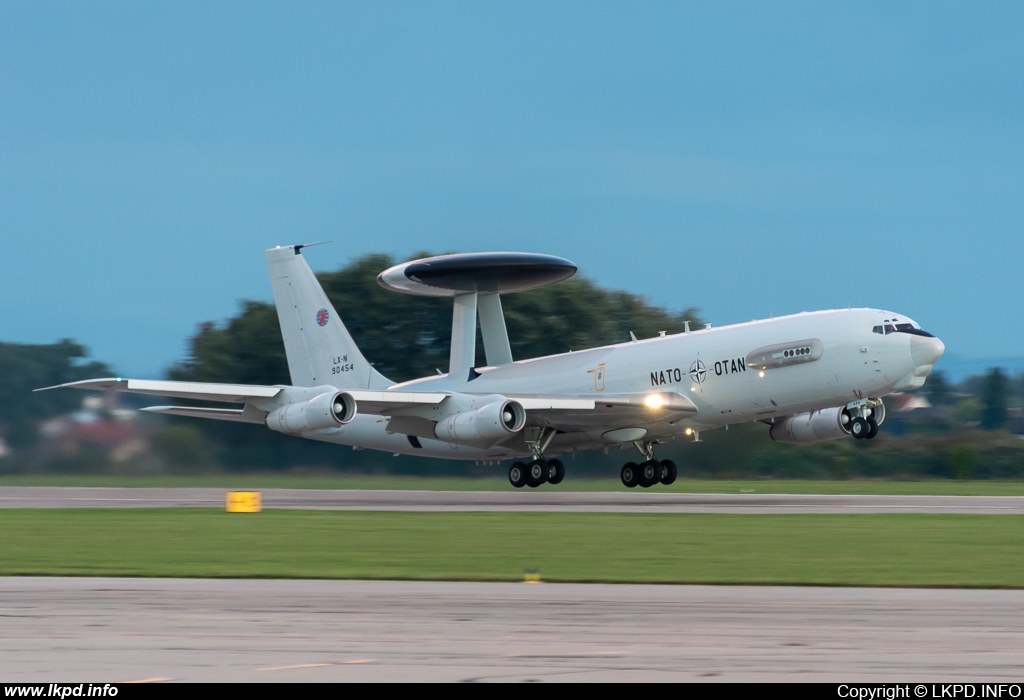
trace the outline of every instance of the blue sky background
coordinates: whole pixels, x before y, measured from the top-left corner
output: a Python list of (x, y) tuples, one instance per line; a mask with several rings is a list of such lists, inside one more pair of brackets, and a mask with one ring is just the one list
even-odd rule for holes
[(181, 357), (197, 323), (233, 316), (241, 298), (271, 299), (262, 250), (273, 245), (334, 239), (307, 254), (314, 269), (331, 270), (370, 252), (525, 250), (565, 256), (601, 285), (629, 290), (671, 309), (697, 304), (715, 325), (820, 308), (873, 305), (912, 316), (946, 342), (949, 355), (970, 358), (1024, 356), (1024, 241), (1024, 5), (1017, 3), (808, 3), (478, 2), (270, 3), (0, 2), (0, 340), (43, 344), (71, 336), (124, 374), (155, 376)]

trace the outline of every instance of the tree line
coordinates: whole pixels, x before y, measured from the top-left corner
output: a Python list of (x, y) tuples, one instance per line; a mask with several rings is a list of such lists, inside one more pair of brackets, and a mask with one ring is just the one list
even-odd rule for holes
[[(396, 294), (376, 284), (377, 273), (397, 263), (387, 255), (371, 255), (359, 259), (337, 271), (316, 275), (359, 348), (380, 373), (395, 381), (404, 381), (448, 370), (452, 305), (451, 299)], [(628, 292), (604, 289), (580, 275), (551, 286), (501, 297), (513, 356), (518, 360), (628, 341), (631, 332), (641, 338), (682, 331), (687, 320), (697, 328), (702, 322), (695, 307), (673, 312), (647, 303), (642, 297)], [(290, 384), (275, 306), (269, 303), (245, 300), (239, 314), (222, 323), (204, 322), (188, 343), (188, 356), (169, 371), (171, 379), (267, 384)], [(478, 357), (483, 358), (482, 342), (478, 339)]]
[[(922, 391), (935, 408), (899, 415), (891, 411), (878, 441), (845, 440), (809, 446), (778, 445), (767, 440), (767, 427), (758, 423), (705, 433), (702, 444), (691, 446), (685, 438), (659, 447), (659, 456), (678, 461), (685, 476), (880, 477), (973, 477), (1024, 478), (1024, 443), (1010, 434), (1012, 408), (1024, 402), (1024, 376), (1015, 380), (997, 368), (954, 385), (934, 371)], [(491, 473), (493, 468), (412, 457), (398, 458), (295, 438), (250, 425), (146, 416), (152, 434), (148, 452), (138, 457), (140, 468), (182, 471), (228, 470), (278, 470), (305, 467), (400, 473), (446, 474)], [(602, 288), (583, 276), (577, 276), (552, 286), (502, 297), (513, 355), (517, 360), (627, 341), (632, 333), (641, 338), (682, 331), (687, 321), (697, 328), (703, 323), (696, 307), (673, 311), (653, 305), (633, 293)], [(386, 376), (400, 382), (447, 369), (452, 308), (450, 299), (401, 295), (382, 289), (375, 275), (397, 262), (387, 255), (369, 255), (317, 278), (365, 356)], [(82, 462), (61, 456), (33, 457), (41, 442), (38, 429), (41, 421), (75, 411), (83, 396), (69, 391), (32, 393), (32, 388), (114, 374), (104, 363), (88, 360), (85, 348), (69, 339), (50, 345), (0, 344), (0, 433), (14, 453), (0, 461), (0, 470), (39, 468), (61, 470)], [(246, 300), (234, 316), (221, 322), (202, 322), (188, 342), (188, 354), (168, 371), (168, 379), (255, 384), (289, 384), (290, 380), (275, 307), (267, 302)], [(613, 474), (623, 459), (617, 454), (583, 453), (569, 465), (575, 473)], [(102, 469), (103, 460), (96, 456), (87, 469)]]

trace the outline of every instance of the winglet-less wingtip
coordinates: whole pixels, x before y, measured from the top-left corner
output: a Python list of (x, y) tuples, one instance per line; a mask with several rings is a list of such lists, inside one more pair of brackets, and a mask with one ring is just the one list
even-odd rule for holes
[(114, 388), (118, 384), (126, 383), (128, 381), (120, 376), (115, 378), (93, 379), (60, 384), (36, 389), (32, 390), (36, 392), (50, 390), (60, 388), (77, 388), (103, 390)]

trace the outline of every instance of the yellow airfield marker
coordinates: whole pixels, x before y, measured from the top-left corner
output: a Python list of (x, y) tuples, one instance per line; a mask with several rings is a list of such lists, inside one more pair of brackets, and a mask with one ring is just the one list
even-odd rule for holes
[(528, 569), (524, 571), (524, 578), (523, 582), (530, 584), (538, 584), (543, 582), (540, 575), (539, 569)]
[(252, 513), (261, 511), (261, 492), (236, 491), (236, 492), (226, 492), (226, 511), (232, 513)]

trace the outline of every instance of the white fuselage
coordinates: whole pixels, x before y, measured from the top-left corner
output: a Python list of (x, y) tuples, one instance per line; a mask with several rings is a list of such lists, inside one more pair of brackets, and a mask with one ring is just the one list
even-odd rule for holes
[[(799, 413), (840, 406), (919, 386), (932, 366), (920, 360), (922, 356), (933, 362), (937, 354), (914, 351), (915, 336), (904, 333), (879, 334), (872, 329), (899, 314), (864, 308), (813, 312), (700, 330), (516, 362), (492, 368), (481, 368), (474, 379), (439, 375), (392, 386), (391, 391), (457, 391), (492, 394), (561, 394), (599, 399), (602, 394), (673, 390), (690, 398), (697, 407), (697, 413), (663, 415), (657, 411), (647, 411), (625, 425), (582, 426), (578, 432), (559, 433), (547, 449), (552, 455), (574, 450), (597, 449), (614, 443), (601, 435), (618, 428), (643, 428), (648, 441), (663, 441), (690, 432), (757, 420), (767, 421)], [(373, 415), (359, 415), (350, 424), (306, 435), (315, 439), (390, 452), (455, 459), (496, 460), (527, 456), (531, 453), (520, 437), (484, 450), (431, 439), (411, 440), (404, 435), (386, 433), (387, 420)], [(759, 369), (746, 364), (748, 355), (759, 348), (799, 344), (803, 341), (817, 341), (816, 359), (802, 358), (796, 364)]]

